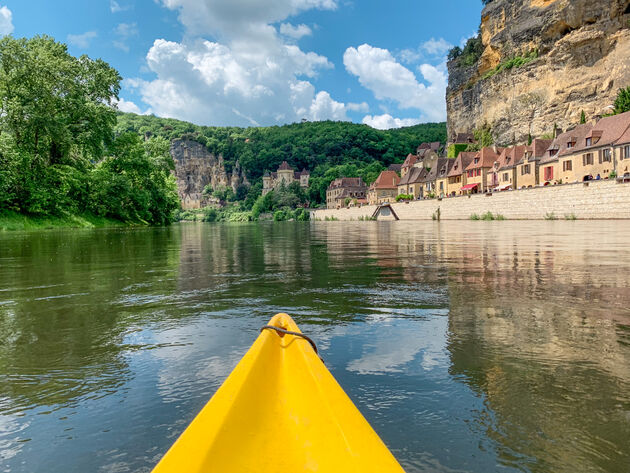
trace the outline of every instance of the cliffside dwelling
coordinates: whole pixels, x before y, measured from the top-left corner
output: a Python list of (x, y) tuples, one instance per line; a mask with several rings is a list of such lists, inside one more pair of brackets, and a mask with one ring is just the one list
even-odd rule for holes
[(301, 172), (297, 172), (292, 169), (286, 161), (283, 161), (276, 171), (272, 173), (266, 172), (263, 177), (263, 187), (262, 194), (264, 195), (283, 184), (287, 187), (294, 182), (299, 182), (301, 188), (308, 188), (310, 176), (310, 172), (305, 169)]
[(467, 171), (464, 170), (473, 162), (476, 152), (460, 152), (458, 156), (454, 161), (447, 175), (448, 180), (447, 183), (447, 189), (446, 196), (455, 196), (460, 194), (465, 186), (467, 186)]
[(489, 174), (492, 170), (503, 149), (498, 147), (483, 147), (480, 151), (476, 152), (471, 163), (467, 166), (465, 170), (467, 174), (467, 183), (460, 190), (466, 193), (472, 193), (485, 192), (488, 188), (487, 183)]
[(400, 182), (400, 178), (396, 172), (387, 170), (381, 173), (368, 190), (368, 202), (371, 204), (379, 204), (389, 202), (395, 202), (396, 197), (398, 194), (398, 183)]
[(202, 207), (209, 203), (209, 198), (203, 194), (204, 188), (209, 185), (214, 189), (232, 187), (234, 193), (240, 185), (250, 186), (245, 173), (237, 161), (234, 166), (231, 174), (226, 172), (224, 160), (222, 155), (216, 156), (207, 149), (205, 145), (192, 140), (175, 140), (171, 143), (170, 152), (175, 164), (175, 175), (178, 189), (178, 193), (183, 209), (194, 209)]
[(365, 204), (368, 202), (367, 197), (368, 188), (361, 178), (339, 178), (331, 182), (326, 192), (327, 208), (332, 209), (336, 209), (349, 206)]

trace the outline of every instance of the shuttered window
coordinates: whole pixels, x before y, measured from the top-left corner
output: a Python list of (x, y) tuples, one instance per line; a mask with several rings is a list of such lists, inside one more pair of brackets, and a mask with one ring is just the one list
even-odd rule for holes
[(552, 179), (553, 179), (553, 167), (551, 166), (544, 168), (544, 180), (548, 181)]
[(630, 145), (624, 147), (624, 159), (630, 159)]
[(605, 149), (603, 150), (602, 151), (602, 158), (603, 162), (611, 162), (611, 150), (609, 149)]
[(592, 153), (588, 153), (583, 155), (583, 165), (585, 166), (589, 165), (593, 165), (594, 161), (593, 160), (593, 155)]
[(563, 162), (563, 171), (571, 171), (572, 169), (572, 160), (568, 160)]

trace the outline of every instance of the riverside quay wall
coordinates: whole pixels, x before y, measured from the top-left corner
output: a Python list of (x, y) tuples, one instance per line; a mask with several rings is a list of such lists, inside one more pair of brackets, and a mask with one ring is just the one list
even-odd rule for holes
[[(377, 220), (392, 220), (397, 218), (401, 220), (431, 220), (438, 210), (442, 220), (468, 220), (474, 214), (481, 215), (487, 212), (501, 215), (507, 219), (528, 219), (535, 220), (548, 218), (552, 214), (559, 219), (570, 217), (580, 219), (630, 219), (630, 183), (624, 183), (613, 180), (604, 180), (578, 183), (500, 192), (426, 200), (414, 201), (407, 203), (402, 202), (390, 204), (392, 212), (387, 208), (379, 210)], [(374, 205), (342, 209), (324, 209), (311, 211), (311, 220), (335, 219), (340, 220), (357, 220), (373, 216), (378, 207)]]

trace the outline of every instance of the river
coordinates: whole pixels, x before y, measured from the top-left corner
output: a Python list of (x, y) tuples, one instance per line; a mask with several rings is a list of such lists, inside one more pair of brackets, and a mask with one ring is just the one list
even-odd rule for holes
[(220, 385), (273, 314), (286, 311), (317, 342), (326, 365), (408, 472), (599, 472), (622, 473), (630, 471), (630, 221), (532, 221), (472, 222), (286, 222), (258, 224), (181, 224), (166, 228), (59, 230), (0, 234), (0, 472), (148, 472)]

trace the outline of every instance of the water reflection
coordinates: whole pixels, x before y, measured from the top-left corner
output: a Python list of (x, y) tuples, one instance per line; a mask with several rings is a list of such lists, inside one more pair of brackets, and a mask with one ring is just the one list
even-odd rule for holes
[(71, 231), (7, 234), (0, 236), (0, 461), (6, 471), (148, 471), (222, 382), (273, 312), (288, 311), (317, 341), (329, 368), (409, 472), (430, 471), (626, 472), (630, 456), (630, 250), (624, 238), (630, 228), (627, 222), (577, 222), (332, 222), (219, 225), (185, 224), (166, 229)]

